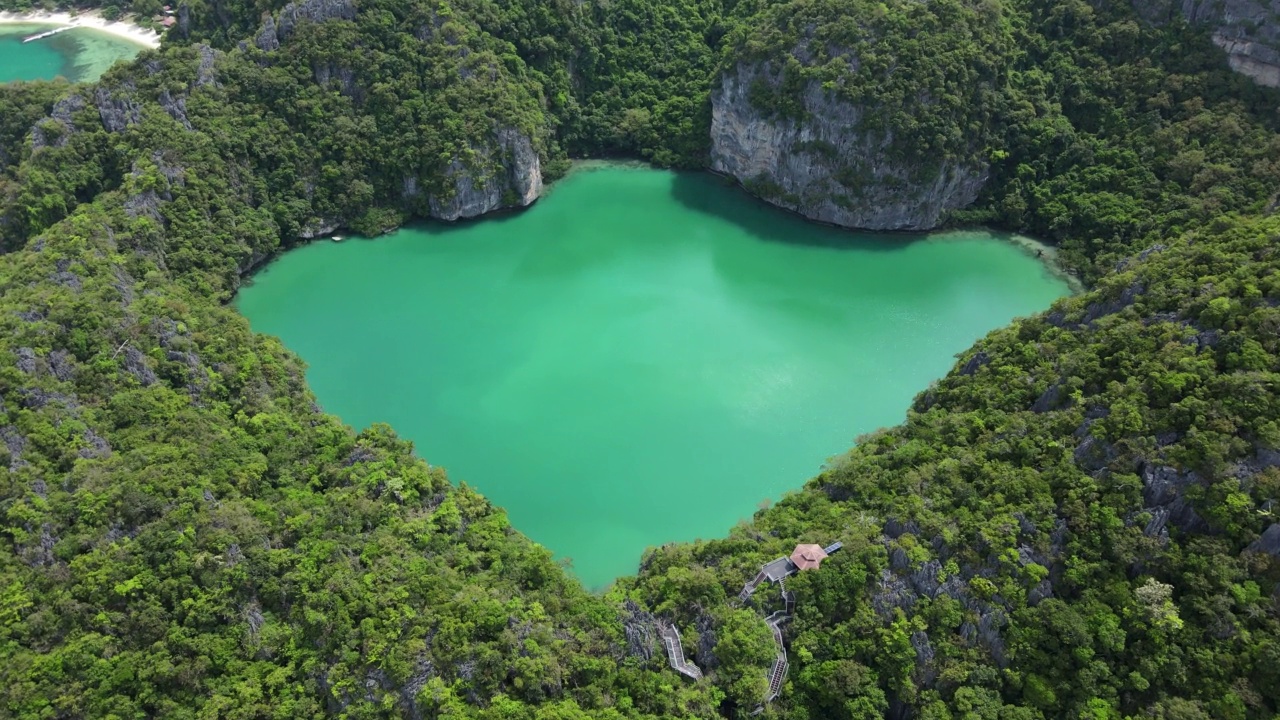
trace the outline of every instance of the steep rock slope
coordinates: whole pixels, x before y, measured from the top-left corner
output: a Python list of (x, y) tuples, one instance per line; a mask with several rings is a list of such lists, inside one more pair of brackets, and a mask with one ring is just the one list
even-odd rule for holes
[[(358, 45), (378, 45), (375, 21), (361, 18), (351, 0), (306, 0), (286, 5), (276, 17), (267, 15), (252, 44), (267, 55), (260, 62), (276, 64), (278, 54), (287, 55), (283, 62), (309, 67), (316, 83), (350, 99), (359, 113), (382, 125), (425, 119), (405, 115), (404, 106), (417, 96), (425, 100), (451, 94), (495, 97), (486, 125), (477, 116), (468, 131), (447, 139), (436, 157), (421, 156), (416, 163), (389, 163), (390, 158), (370, 158), (382, 166), (378, 175), (399, 175), (398, 196), (404, 209), (417, 215), (452, 221), (510, 207), (525, 207), (537, 199), (543, 187), (539, 147), (547, 131), (535, 87), (527, 86), (488, 51), (485, 39), (474, 36), (464, 23), (435, 11), (417, 12), (400, 8), (402, 28), (418, 41), (423, 75), (420, 83), (392, 90), (401, 107), (396, 107), (392, 97), (370, 97), (376, 80), (387, 75), (382, 55), (359, 61), (335, 54), (326, 44), (347, 36)], [(318, 37), (307, 25), (346, 21), (346, 28), (329, 29)], [(330, 231), (341, 219), (312, 226), (304, 236)], [(241, 50), (250, 50), (247, 42), (240, 43)]]
[(992, 123), (991, 112), (1005, 88), (1003, 57), (1010, 43), (997, 6), (975, 7), (963, 2), (899, 3), (888, 13), (876, 3), (841, 4), (821, 2), (789, 3), (767, 8), (734, 35), (730, 60), (712, 93), (711, 167), (734, 177), (764, 199), (812, 218), (844, 226), (880, 230), (921, 230), (936, 227), (948, 212), (973, 203), (987, 179), (987, 160), (983, 154)]
[(817, 81), (808, 82), (799, 98), (804, 114), (803, 119), (769, 117), (751, 102), (752, 88), (762, 84), (775, 87), (781, 81), (762, 67), (741, 65), (722, 76), (720, 88), (713, 94), (711, 168), (739, 179), (748, 189), (776, 204), (816, 220), (849, 227), (882, 230), (920, 230), (935, 227), (947, 212), (967, 205), (975, 200), (987, 177), (985, 165), (951, 160), (928, 169), (888, 156), (894, 137), (858, 128), (867, 110), (825, 91)]
[(1166, 22), (1179, 13), (1191, 23), (1207, 26), (1211, 29), (1213, 41), (1226, 52), (1231, 68), (1249, 77), (1259, 84), (1269, 87), (1280, 87), (1280, 0), (1134, 0), (1133, 5), (1145, 19), (1154, 22)]

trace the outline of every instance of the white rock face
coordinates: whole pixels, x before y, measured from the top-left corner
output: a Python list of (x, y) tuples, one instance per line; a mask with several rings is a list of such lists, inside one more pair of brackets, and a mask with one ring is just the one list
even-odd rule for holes
[[(498, 130), (496, 148), (479, 148), (475, 150), (477, 157), (470, 168), (456, 157), (445, 172), (454, 182), (454, 193), (447, 197), (430, 197), (429, 202), (431, 217), (449, 221), (474, 217), (502, 208), (528, 206), (540, 196), (543, 188), (540, 159), (529, 137), (512, 128)], [(493, 166), (497, 169), (487, 176), (480, 169), (486, 166)], [(501, 156), (494, 158), (495, 151)]]
[[(817, 83), (811, 83), (802, 97), (807, 116), (803, 121), (768, 118), (749, 101), (750, 86), (759, 79), (772, 82), (761, 67), (741, 65), (724, 76), (712, 96), (712, 167), (761, 192), (765, 200), (810, 218), (847, 227), (877, 230), (925, 230), (938, 226), (947, 212), (973, 203), (988, 177), (987, 169), (947, 161), (922, 182), (914, 172), (918, 169), (888, 157), (890, 138), (869, 136), (857, 128), (863, 109), (823, 91)], [(848, 177), (849, 168), (856, 168), (856, 177)]]
[(1269, 87), (1280, 87), (1280, 0), (1133, 0), (1133, 5), (1140, 15), (1149, 21), (1157, 23), (1167, 22), (1179, 13), (1192, 23), (1211, 27), (1213, 41), (1227, 53), (1230, 67), (1261, 85)]

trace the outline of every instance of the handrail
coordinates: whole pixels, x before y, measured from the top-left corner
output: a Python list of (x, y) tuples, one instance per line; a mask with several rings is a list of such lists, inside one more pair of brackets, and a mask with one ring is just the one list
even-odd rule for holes
[(695, 680), (700, 680), (703, 676), (700, 668), (685, 659), (683, 652), (682, 643), (678, 630), (674, 625), (659, 621), (659, 631), (667, 651), (670, 666), (677, 671)]

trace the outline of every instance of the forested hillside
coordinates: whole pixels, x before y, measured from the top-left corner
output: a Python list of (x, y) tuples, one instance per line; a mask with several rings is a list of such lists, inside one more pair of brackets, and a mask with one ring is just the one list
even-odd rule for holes
[[(180, 5), (181, 26), (169, 44), (89, 85), (0, 85), (0, 466), (5, 467), (0, 562), (0, 714), (18, 717), (744, 717), (761, 703), (774, 645), (762, 617), (779, 599), (764, 588), (744, 607), (733, 598), (761, 564), (804, 542), (843, 541), (844, 551), (790, 582), (798, 607), (785, 632), (792, 665), (781, 696), (762, 718), (1275, 718), (1280, 705), (1280, 222), (1273, 216), (1280, 179), (1279, 95), (1234, 74), (1201, 29), (1147, 26), (1123, 3), (809, 0), (675, 3), (331, 0), (255, 5), (213, 1)], [(373, 234), (413, 216), (457, 217), (525, 204), (576, 155), (622, 155), (693, 168), (709, 162), (712, 90), (726, 70), (786, 52), (782, 82), (756, 93), (757, 110), (803, 123), (790, 94), (828, 81), (892, 137), (939, 138), (917, 161), (949, 155), (986, 164), (989, 175), (976, 202), (951, 219), (1024, 230), (1056, 241), (1091, 289), (984, 339), (915, 402), (903, 425), (867, 436), (821, 475), (721, 540), (654, 549), (636, 575), (593, 597), (474, 491), (453, 486), (384, 426), (356, 433), (316, 407), (297, 358), (225, 305), (246, 274), (283, 247), (342, 226)], [(667, 668), (653, 620), (674, 621), (705, 679), (695, 683)]]

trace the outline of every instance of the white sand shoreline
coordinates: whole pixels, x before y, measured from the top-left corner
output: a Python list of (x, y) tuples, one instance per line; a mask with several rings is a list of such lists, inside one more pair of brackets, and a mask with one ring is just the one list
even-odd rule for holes
[(107, 21), (95, 12), (78, 13), (34, 11), (25, 13), (0, 12), (0, 24), (32, 24), (87, 28), (141, 45), (148, 48), (159, 48), (161, 36), (154, 31), (123, 21)]

